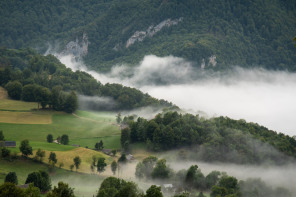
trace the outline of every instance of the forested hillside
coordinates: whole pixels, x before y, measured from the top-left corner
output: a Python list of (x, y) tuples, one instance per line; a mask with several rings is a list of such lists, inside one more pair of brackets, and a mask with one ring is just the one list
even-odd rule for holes
[(234, 65), (238, 65), (246, 67), (261, 66), (270, 69), (284, 69), (296, 72), (296, 50), (293, 45), (296, 29), (296, 2), (292, 0), (268, 0), (232, 1), (226, 0), (218, 1), (198, 0), (188, 0), (184, 1), (174, 0), (131, 0), (123, 1), (119, 0), (77, 1), (66, 0), (60, 1), (20, 0), (0, 1), (0, 45), (9, 48), (34, 47), (44, 53), (50, 44), (56, 50), (63, 51), (68, 45), (68, 49), (74, 49), (67, 43), (71, 42), (81, 47), (84, 33), (87, 48), (82, 55), (86, 64), (96, 69), (103, 71), (109, 70), (112, 65), (124, 62), (132, 64), (136, 63), (148, 54), (154, 54), (160, 56), (173, 55), (185, 58), (194, 62), (196, 66), (213, 66), (217, 62), (216, 67), (222, 69)]
[(184, 153), (180, 157), (187, 157), (191, 159), (201, 159), (207, 161), (216, 161), (238, 163), (259, 163), (270, 162), (280, 164), (290, 161), (287, 156), (296, 157), (296, 140), (292, 137), (279, 133), (279, 134), (255, 123), (248, 123), (244, 120), (235, 120), (225, 117), (221, 117), (206, 119), (189, 114), (180, 114), (176, 112), (169, 112), (156, 115), (154, 119), (148, 120), (141, 118), (134, 120), (133, 117), (128, 117), (123, 120), (130, 126), (122, 131), (121, 141), (123, 148), (125, 143), (145, 142), (148, 148), (155, 151), (159, 151), (175, 149), (180, 147), (189, 146), (193, 154)]
[[(114, 100), (115, 104), (112, 109), (116, 110), (121, 109), (132, 109), (145, 106), (171, 106), (171, 104), (163, 100), (158, 100), (136, 89), (123, 86), (119, 84), (108, 84), (104, 85), (85, 72), (78, 71), (74, 72), (61, 63), (57, 58), (52, 55), (43, 56), (30, 49), (14, 50), (0, 49), (0, 85), (6, 88), (9, 96), (13, 99), (39, 102), (44, 109), (47, 105), (56, 110), (64, 110), (67, 112), (74, 112), (73, 107), (75, 108), (74, 96), (74, 92), (82, 95), (108, 97)], [(69, 107), (73, 110), (65, 109), (66, 104), (74, 105)], [(65, 92), (71, 92), (70, 96), (66, 96)]]

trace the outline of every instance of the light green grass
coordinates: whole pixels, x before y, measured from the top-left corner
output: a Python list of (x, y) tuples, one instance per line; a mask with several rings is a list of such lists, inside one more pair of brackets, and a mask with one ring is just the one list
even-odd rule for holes
[(30, 111), (32, 109), (36, 109), (38, 108), (38, 104), (35, 102), (25, 102), (16, 100), (6, 99), (0, 99), (0, 110), (7, 110), (26, 111)]
[(121, 148), (120, 143), (120, 135), (116, 135), (112, 136), (99, 137), (93, 138), (86, 138), (74, 139), (70, 141), (70, 144), (75, 144), (79, 145), (83, 147), (94, 148), (95, 144), (101, 140), (103, 141), (104, 148), (107, 149), (119, 149)]
[[(108, 123), (102, 122), (98, 122), (73, 116), (74, 115), (58, 112), (48, 112), (52, 114), (52, 124), (37, 125), (31, 124), (20, 124), (4, 123), (0, 123), (0, 130), (3, 130), (6, 140), (15, 141), (19, 142), (24, 139), (27, 139), (31, 142), (46, 142), (46, 137), (48, 134), (52, 134), (54, 138), (67, 134), (69, 137), (71, 144), (80, 144), (76, 142), (82, 141), (82, 146), (94, 146), (94, 142), (100, 137), (113, 136), (106, 141), (106, 145), (111, 149), (114, 144), (114, 148), (118, 148), (118, 144), (117, 146), (116, 143), (120, 143), (118, 136), (120, 135), (120, 131), (119, 127), (115, 124)], [(45, 145), (39, 144), (39, 146), (47, 146)], [(82, 113), (87, 114), (87, 111)], [(115, 136), (114, 140), (112, 138)]]

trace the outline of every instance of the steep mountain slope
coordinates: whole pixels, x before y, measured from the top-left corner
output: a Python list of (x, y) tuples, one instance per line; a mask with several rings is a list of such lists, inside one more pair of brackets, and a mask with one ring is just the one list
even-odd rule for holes
[(102, 71), (109, 70), (112, 65), (123, 62), (134, 64), (141, 60), (145, 54), (154, 54), (160, 56), (173, 55), (185, 58), (193, 62), (198, 66), (215, 66), (224, 68), (233, 65), (239, 65), (247, 67), (260, 66), (270, 69), (286, 69), (292, 71), (296, 71), (296, 50), (293, 45), (293, 40), (296, 30), (296, 2), (292, 0), (273, 0), (269, 1), (263, 0), (237, 1), (221, 0), (223, 1), (193, 0), (180, 1), (176, 0), (129, 0), (125, 1), (115, 0), (85, 1), (73, 2), (69, 0), (44, 2), (37, 0), (13, 1), (0, 1), (1, 12), (0, 33), (0, 45), (12, 48), (17, 48), (30, 46), (45, 51), (49, 43), (55, 46), (57, 50), (83, 57), (87, 65)]

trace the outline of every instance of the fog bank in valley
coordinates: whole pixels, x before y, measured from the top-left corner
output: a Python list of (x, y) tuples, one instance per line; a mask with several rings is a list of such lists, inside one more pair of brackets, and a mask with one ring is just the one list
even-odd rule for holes
[(204, 112), (210, 116), (226, 116), (236, 119), (244, 119), (247, 121), (258, 123), (270, 129), (287, 134), (291, 136), (296, 135), (296, 107), (295, 103), (296, 97), (296, 74), (283, 71), (269, 71), (262, 69), (245, 69), (238, 67), (227, 72), (214, 72), (197, 69), (190, 63), (181, 58), (171, 56), (165, 57), (159, 57), (152, 55), (148, 55), (136, 67), (129, 67), (125, 65), (117, 65), (113, 67), (109, 73), (100, 73), (90, 70), (80, 62), (76, 62), (69, 56), (58, 56), (62, 63), (73, 70), (81, 70), (89, 73), (102, 83), (120, 83), (127, 86), (135, 87), (157, 98), (167, 100), (190, 112), (196, 112), (200, 111)]

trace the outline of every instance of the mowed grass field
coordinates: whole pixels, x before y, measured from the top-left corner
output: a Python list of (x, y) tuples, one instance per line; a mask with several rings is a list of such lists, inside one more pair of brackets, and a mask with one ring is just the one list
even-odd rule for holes
[[(32, 118), (30, 124), (18, 123), (4, 123), (0, 120), (0, 128), (4, 133), (6, 140), (11, 141), (15, 141), (19, 142), (27, 138), (31, 142), (42, 142), (46, 143), (46, 138), (48, 134), (52, 134), (55, 139), (59, 136), (66, 134), (68, 135), (70, 140), (69, 145), (76, 144), (84, 147), (87, 146), (90, 148), (94, 148), (95, 143), (99, 141), (99, 140), (103, 140), (105, 148), (116, 149), (120, 148), (120, 130), (113, 120), (104, 118), (96, 119), (95, 117), (99, 116), (98, 114), (89, 112), (78, 112), (79, 117), (73, 115), (60, 112), (52, 112), (34, 112), (36, 116), (38, 116), (42, 119), (52, 119), (46, 124), (42, 123), (42, 124), (39, 123), (39, 119), (35, 119), (35, 125)], [(32, 148), (40, 148), (40, 144), (44, 147), (49, 146), (53, 146), (48, 144), (44, 145), (39, 143), (37, 147)], [(21, 112), (10, 112), (4, 114), (8, 115), (16, 113), (17, 114)], [(87, 114), (88, 118), (83, 118), (85, 114)], [(94, 118), (90, 119), (93, 113)], [(7, 116), (6, 119), (10, 119)]]

